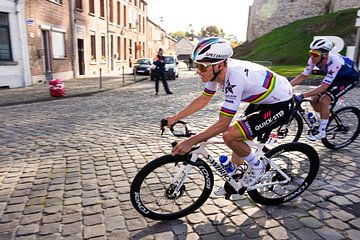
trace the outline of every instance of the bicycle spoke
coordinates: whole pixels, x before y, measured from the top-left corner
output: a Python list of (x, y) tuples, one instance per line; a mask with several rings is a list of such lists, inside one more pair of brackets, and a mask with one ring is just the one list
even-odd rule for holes
[(359, 114), (357, 109), (357, 111), (352, 108), (343, 108), (345, 109), (340, 109), (335, 113), (334, 117), (331, 118), (327, 127), (327, 134), (326, 139), (323, 140), (324, 145), (330, 148), (338, 148), (346, 146), (352, 142), (357, 136), (359, 132)]
[[(149, 210), (157, 214), (167, 214), (180, 211), (192, 205), (199, 197), (202, 194), (205, 183), (205, 179), (198, 168), (193, 167), (188, 175), (185, 179), (178, 193), (173, 193), (176, 187), (182, 177), (183, 171), (186, 166), (182, 162), (176, 165), (174, 163), (170, 163), (158, 166), (156, 169), (145, 177), (140, 189), (140, 198)], [(196, 178), (196, 182), (192, 181)]]

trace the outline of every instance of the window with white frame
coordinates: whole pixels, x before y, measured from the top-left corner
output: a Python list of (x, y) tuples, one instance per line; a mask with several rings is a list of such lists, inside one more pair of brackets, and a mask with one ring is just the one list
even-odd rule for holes
[(51, 39), (52, 39), (52, 43), (53, 57), (56, 58), (64, 58), (66, 57), (65, 40), (65, 32), (55, 31), (53, 29)]
[(0, 61), (12, 61), (12, 57), (11, 46), (10, 37), (9, 26), (8, 13), (4, 13), (0, 12)]

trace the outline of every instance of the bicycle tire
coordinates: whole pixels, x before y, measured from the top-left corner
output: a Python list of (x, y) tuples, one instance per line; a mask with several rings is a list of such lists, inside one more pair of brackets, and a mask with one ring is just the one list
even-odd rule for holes
[[(212, 192), (214, 181), (214, 177), (210, 167), (202, 159), (197, 159), (195, 165), (187, 160), (187, 156), (178, 156), (165, 155), (152, 161), (143, 167), (136, 175), (132, 182), (130, 190), (130, 198), (133, 206), (142, 216), (155, 220), (171, 220), (183, 217), (193, 212), (200, 207), (208, 198)], [(180, 196), (173, 197), (175, 198), (170, 200), (168, 194), (171, 188), (171, 180), (175, 174), (181, 172), (178, 168), (186, 166), (187, 164), (191, 164), (192, 168), (185, 181), (181, 190)], [(173, 167), (173, 175), (169, 174), (169, 182), (165, 184), (166, 176)], [(184, 208), (181, 208), (182, 201), (188, 205)], [(195, 196), (197, 192), (200, 196)]]
[[(286, 143), (299, 141), (299, 139), (302, 133), (304, 126), (303, 120), (302, 119), (299, 113), (296, 111), (289, 121), (290, 123), (288, 128), (284, 129), (284, 125), (288, 124), (289, 123), (284, 124), (277, 128), (272, 131), (271, 133), (278, 135), (278, 140), (280, 143), (279, 145)], [(286, 132), (281, 132), (285, 130), (286, 130)]]
[(297, 142), (299, 139), (302, 133), (303, 129), (303, 120), (301, 116), (297, 110), (290, 118), (288, 122), (272, 130), (271, 133), (277, 135), (277, 142), (272, 144), (268, 144), (264, 146), (264, 151), (266, 152), (272, 148), (276, 147), (283, 144), (291, 142)]
[[(360, 132), (360, 111), (358, 108), (351, 106), (345, 107), (336, 110), (334, 114), (330, 116), (328, 125), (326, 130), (327, 134), (326, 138), (321, 139), (324, 146), (330, 149), (339, 149), (347, 146), (353, 142), (358, 136)], [(351, 132), (348, 137), (347, 135), (350, 129), (355, 130), (351, 136)], [(340, 126), (337, 119), (340, 119), (342, 124)], [(341, 139), (345, 136), (344, 140)]]
[[(287, 170), (287, 174), (291, 176), (291, 179), (289, 183), (283, 185), (279, 184), (268, 187), (259, 188), (249, 191), (248, 192), (249, 196), (256, 202), (260, 204), (269, 206), (274, 205), (279, 205), (289, 201), (297, 197), (308, 188), (316, 177), (319, 167), (319, 157), (314, 148), (307, 144), (298, 142), (294, 142), (281, 145), (266, 152), (265, 156), (275, 162), (283, 171)], [(262, 183), (266, 183), (270, 179), (273, 181), (277, 181), (279, 177), (278, 172), (271, 169), (265, 173), (269, 178), (263, 177), (261, 181)], [(295, 166), (299, 164), (299, 168), (292, 172), (292, 166)], [(288, 191), (284, 190), (285, 187), (292, 187), (294, 184), (294, 188)], [(301, 176), (306, 175), (303, 180), (294, 174), (298, 174)], [(284, 160), (284, 163), (279, 163), (282, 156)], [(306, 171), (302, 175), (300, 171), (304, 169)], [(290, 164), (285, 163), (286, 159), (288, 159)], [(283, 195), (279, 195), (282, 190), (285, 194)], [(294, 157), (296, 157), (296, 162), (294, 158)], [(308, 167), (304, 165), (310, 165)], [(298, 155), (294, 154), (298, 153)]]

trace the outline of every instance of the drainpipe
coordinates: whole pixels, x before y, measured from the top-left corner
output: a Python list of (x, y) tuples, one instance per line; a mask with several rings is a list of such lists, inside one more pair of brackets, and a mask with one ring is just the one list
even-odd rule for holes
[[(30, 68), (28, 51), (27, 38), (26, 31), (24, 31), (23, 25), (25, 21), (25, 10), (23, 7), (24, 11), (24, 18), (22, 18), (20, 6), (20, 1), (22, 0), (15, 0), (16, 10), (15, 14), (16, 13), (18, 21), (18, 31), (20, 36), (19, 37), (20, 52), (21, 58), (20, 62), (23, 63), (20, 65), (21, 71), (21, 75), (23, 86), (24, 87), (30, 85), (32, 85), (27, 82), (27, 80), (30, 76)], [(25, 2), (22, 3), (25, 4)]]
[(72, 48), (72, 62), (73, 78), (75, 79), (77, 75), (78, 68), (76, 58), (77, 60), (77, 51), (76, 51), (78, 47), (77, 44), (76, 34), (75, 21), (75, 15), (74, 17), (75, 11), (75, 2), (74, 0), (70, 0), (69, 2), (70, 4), (70, 8), (69, 6), (70, 12), (70, 20), (71, 32)]

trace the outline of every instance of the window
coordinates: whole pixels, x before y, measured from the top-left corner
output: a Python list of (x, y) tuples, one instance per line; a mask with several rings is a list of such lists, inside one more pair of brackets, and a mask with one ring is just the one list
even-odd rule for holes
[(120, 2), (117, 2), (117, 25), (120, 25), (121, 24), (120, 20), (121, 22), (121, 6)]
[(95, 14), (95, 7), (94, 0), (89, 0), (89, 13), (91, 14)]
[(91, 42), (91, 61), (94, 61), (95, 63), (96, 59), (96, 37), (95, 32), (91, 32), (90, 40)]
[(52, 31), (52, 34), (51, 39), (52, 43), (53, 57), (56, 58), (64, 58), (66, 57), (65, 40), (65, 33), (63, 32)]
[(118, 35), (117, 40), (117, 60), (120, 60), (121, 58), (121, 39)]
[(51, 1), (55, 2), (59, 4), (62, 4), (63, 2), (63, 0), (53, 0)]
[(136, 21), (137, 21), (137, 28), (138, 32), (141, 32), (141, 26), (142, 28), (141, 23), (141, 16), (139, 13), (138, 18)]
[(126, 6), (124, 6), (123, 17), (123, 26), (127, 27), (125, 26), (127, 26), (127, 10)]
[(129, 39), (129, 51), (130, 57), (132, 54), (132, 41), (133, 40)]
[(101, 35), (101, 61), (106, 61), (106, 42), (105, 35)]
[(76, 9), (78, 9), (82, 10), (83, 8), (82, 4), (82, 0), (76, 0), (75, 5)]
[(105, 11), (104, 0), (100, 0), (100, 16), (104, 18), (105, 16)]
[(124, 58), (122, 59), (126, 60), (127, 58), (127, 40), (128, 39), (124, 38), (124, 46), (123, 44), (124, 48), (124, 55), (123, 53)]
[(114, 22), (113, 15), (114, 10), (113, 9), (113, 0), (109, 0), (109, 18), (110, 22)]
[(145, 17), (143, 17), (143, 33), (145, 33)]
[(8, 18), (8, 14), (6, 13), (1, 13), (0, 11), (0, 61), (12, 61), (12, 56), (10, 40), (9, 23)]

